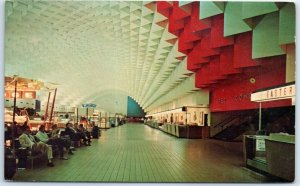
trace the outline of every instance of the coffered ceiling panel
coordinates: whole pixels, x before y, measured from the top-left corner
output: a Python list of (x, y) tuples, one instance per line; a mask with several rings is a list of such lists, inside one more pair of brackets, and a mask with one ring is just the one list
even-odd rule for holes
[[(193, 85), (185, 86), (185, 79), (193, 78), (186, 69), (186, 60), (177, 60), (184, 59), (184, 55), (178, 52), (178, 44), (175, 36), (168, 32), (167, 26), (168, 22), (167, 18), (156, 12), (155, 2), (129, 1), (49, 1), (27, 0), (11, 0), (5, 2), (5, 76), (17, 75), (26, 78), (30, 78), (44, 82), (50, 82), (58, 85), (57, 100), (57, 105), (76, 106), (86, 102), (103, 103), (102, 92), (113, 92), (112, 97), (117, 93), (126, 94), (134, 99), (146, 110), (159, 100), (159, 103), (163, 104), (162, 96), (167, 96), (169, 91), (173, 93), (166, 100), (180, 96), (195, 89)], [(187, 90), (172, 91), (184, 86)], [(46, 100), (46, 95), (41, 97), (42, 101)], [(110, 104), (106, 108), (113, 108)]]

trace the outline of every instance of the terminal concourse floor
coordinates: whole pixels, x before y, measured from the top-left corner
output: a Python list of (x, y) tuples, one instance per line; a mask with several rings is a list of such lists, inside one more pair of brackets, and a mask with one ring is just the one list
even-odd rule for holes
[(55, 167), (47, 167), (45, 163), (35, 162), (36, 166), (32, 169), (18, 170), (13, 179), (15, 181), (19, 181), (76, 182), (154, 182), (164, 183), (162, 182), (197, 183), (209, 182), (224, 183), (253, 183), (268, 182), (268, 179), (243, 167), (242, 142), (225, 142), (208, 139), (180, 139), (166, 134), (161, 131), (154, 129), (142, 124), (125, 124), (125, 125), (106, 130), (102, 130), (102, 136), (98, 139), (93, 139), (92, 146), (85, 146), (77, 148), (74, 155), (69, 156), (69, 160), (59, 160), (58, 156), (54, 160)]

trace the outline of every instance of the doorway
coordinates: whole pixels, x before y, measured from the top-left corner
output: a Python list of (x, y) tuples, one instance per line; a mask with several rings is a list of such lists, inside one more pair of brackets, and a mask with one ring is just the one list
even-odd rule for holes
[(208, 126), (208, 114), (204, 114), (204, 126)]

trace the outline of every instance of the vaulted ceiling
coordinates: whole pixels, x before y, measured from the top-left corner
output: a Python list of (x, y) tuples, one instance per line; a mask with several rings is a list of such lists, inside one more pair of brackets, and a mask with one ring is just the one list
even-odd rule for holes
[[(71, 106), (77, 106), (83, 103), (93, 103), (101, 105), (102, 109), (109, 106), (107, 102), (103, 103), (103, 96), (107, 98), (111, 95), (112, 99), (118, 95), (128, 95), (137, 101), (146, 111), (159, 105), (195, 90), (194, 82), (194, 76), (186, 67), (186, 59), (184, 55), (178, 52), (178, 44), (175, 36), (168, 32), (168, 20), (156, 11), (155, 2), (148, 2), (134, 1), (130, 2), (104, 1), (47, 1), (25, 0), (15, 0), (5, 2), (5, 76), (17, 75), (21, 77), (34, 79), (48, 83), (58, 88), (56, 103), (60, 105)], [(42, 101), (47, 99), (46, 94), (41, 97)]]

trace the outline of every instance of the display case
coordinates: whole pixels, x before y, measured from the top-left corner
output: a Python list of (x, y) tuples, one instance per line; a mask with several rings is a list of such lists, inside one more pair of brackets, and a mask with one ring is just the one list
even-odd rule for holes
[[(4, 122), (7, 123), (13, 123), (13, 111), (6, 108), (5, 109)], [(22, 125), (28, 120), (28, 116), (24, 115), (25, 116), (18, 116), (17, 112), (16, 114), (15, 112), (15, 122), (17, 122), (17, 124)]]
[(70, 122), (69, 116), (68, 118), (54, 117), (54, 124), (57, 124), (58, 128), (66, 128), (66, 124)]
[(97, 126), (99, 127), (100, 125), (100, 116), (98, 115), (94, 115), (90, 117), (90, 122), (92, 122)]
[[(181, 138), (210, 138), (210, 115), (209, 108), (205, 106), (186, 106), (174, 109), (147, 115), (147, 120), (146, 124), (154, 128), (158, 128), (167, 133)], [(156, 123), (161, 123), (157, 126)]]
[(102, 129), (109, 129), (110, 127), (109, 123), (108, 122), (108, 118), (106, 117), (101, 117), (100, 122), (100, 126), (98, 126)]

